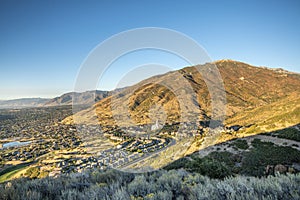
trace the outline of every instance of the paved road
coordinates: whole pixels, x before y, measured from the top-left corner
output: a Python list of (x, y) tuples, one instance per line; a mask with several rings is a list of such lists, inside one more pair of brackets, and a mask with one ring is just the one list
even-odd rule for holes
[(125, 164), (118, 167), (119, 168), (121, 167), (123, 169), (127, 169), (131, 166), (140, 162), (144, 160), (154, 156), (163, 151), (167, 148), (176, 144), (176, 140), (171, 138), (169, 139), (171, 139), (170, 143), (166, 146), (162, 148), (157, 151), (145, 154), (145, 155), (139, 158), (129, 162)]

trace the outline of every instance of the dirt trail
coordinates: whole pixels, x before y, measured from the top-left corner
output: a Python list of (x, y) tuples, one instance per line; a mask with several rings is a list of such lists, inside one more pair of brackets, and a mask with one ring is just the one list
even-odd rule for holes
[[(248, 145), (251, 145), (251, 142), (255, 139), (259, 139), (266, 142), (271, 142), (279, 146), (289, 146), (300, 151), (300, 142), (292, 140), (263, 135), (254, 135), (252, 136), (247, 137), (239, 138), (247, 141)], [(237, 150), (229, 146), (230, 142), (231, 141), (227, 141), (227, 142), (222, 143), (207, 147), (207, 148), (202, 149), (199, 151), (199, 155), (200, 157), (204, 157), (208, 155), (210, 153), (216, 151), (225, 151), (233, 153), (237, 153)]]
[[(272, 142), (277, 145), (282, 146), (290, 146), (293, 148), (298, 149), (296, 150), (300, 151), (300, 142), (292, 140), (281, 138), (274, 137), (270, 136), (262, 135), (258, 135), (254, 136), (248, 138), (250, 139), (246, 138), (243, 139), (249, 140), (253, 141), (252, 140), (255, 138), (259, 139), (263, 141), (270, 142)], [(292, 146), (293, 145), (298, 145), (296, 146)]]

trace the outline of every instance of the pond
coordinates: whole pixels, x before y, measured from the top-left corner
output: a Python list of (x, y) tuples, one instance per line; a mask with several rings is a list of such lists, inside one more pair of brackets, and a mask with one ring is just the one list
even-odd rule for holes
[(16, 141), (12, 142), (4, 143), (2, 147), (5, 148), (17, 147), (27, 145), (31, 143), (31, 141), (23, 142)]

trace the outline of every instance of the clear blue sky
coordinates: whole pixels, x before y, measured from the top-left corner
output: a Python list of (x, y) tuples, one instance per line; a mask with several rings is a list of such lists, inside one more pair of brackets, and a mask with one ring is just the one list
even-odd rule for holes
[[(48, 1), (28, 1), (0, 0), (0, 99), (6, 99), (22, 97), (52, 97), (73, 89), (75, 79), (81, 64), (91, 50), (99, 43), (111, 36), (125, 30), (142, 27), (161, 27), (173, 29), (183, 33), (193, 38), (207, 50), (212, 60), (216, 60), (229, 58), (260, 66), (280, 67), (293, 71), (300, 72), (300, 1), (283, 0), (279, 1), (242, 0), (232, 1), (203, 1), (199, 0), (193, 1), (148, 1), (144, 0), (128, 1), (80, 1), (76, 0)], [(113, 83), (119, 77), (110, 77), (112, 84), (108, 81), (98, 87), (100, 89), (110, 89), (114, 87)], [(175, 59), (166, 63), (175, 68), (181, 67), (184, 63)], [(116, 66), (115, 71), (125, 71), (130, 67), (130, 63), (122, 65)], [(168, 57), (153, 55), (154, 61), (167, 60)], [(141, 65), (144, 61), (140, 59)]]

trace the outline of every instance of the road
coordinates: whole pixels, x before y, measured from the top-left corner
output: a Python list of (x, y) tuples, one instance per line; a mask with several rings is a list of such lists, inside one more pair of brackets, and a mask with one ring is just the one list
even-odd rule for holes
[(174, 145), (176, 144), (176, 140), (171, 138), (169, 139), (171, 139), (170, 143), (166, 146), (162, 148), (157, 151), (145, 154), (143, 154), (145, 155), (139, 158), (129, 162), (120, 166), (117, 167), (125, 170), (129, 168), (133, 165), (138, 163), (146, 159), (154, 156), (158, 154), (163, 151), (169, 147)]

